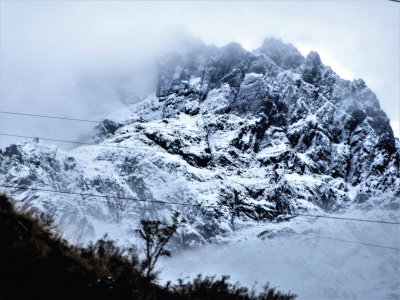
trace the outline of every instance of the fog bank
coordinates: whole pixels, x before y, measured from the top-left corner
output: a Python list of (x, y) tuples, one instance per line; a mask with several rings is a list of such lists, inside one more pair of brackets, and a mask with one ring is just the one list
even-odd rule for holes
[[(330, 65), (338, 74), (347, 79), (362, 78), (377, 94), (383, 108), (391, 118), (395, 133), (400, 136), (399, 70), (400, 30), (399, 5), (390, 1), (352, 2), (320, 2), (308, 1), (299, 3), (290, 1), (281, 2), (267, 1), (226, 2), (196, 1), (185, 2), (99, 1), (70, 2), (64, 1), (1, 1), (0, 6), (0, 110), (93, 119), (99, 119), (121, 106), (139, 100), (155, 89), (156, 60), (166, 52), (182, 49), (195, 38), (219, 46), (235, 41), (249, 50), (259, 47), (266, 36), (275, 36), (292, 43), (305, 55), (311, 50), (317, 50), (325, 64)], [(82, 131), (91, 128), (89, 124), (1, 115), (0, 124), (3, 132), (63, 139), (76, 139)], [(17, 140), (1, 137), (0, 147)]]

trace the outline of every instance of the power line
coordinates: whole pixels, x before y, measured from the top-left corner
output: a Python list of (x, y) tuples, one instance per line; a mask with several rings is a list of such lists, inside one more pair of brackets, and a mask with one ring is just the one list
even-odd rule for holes
[[(25, 138), (38, 139), (49, 141), (61, 142), (66, 143), (80, 144), (82, 145), (101, 146), (117, 148), (134, 149), (139, 149), (141, 148), (135, 148), (117, 145), (102, 144), (98, 144), (83, 142), (66, 140), (54, 139), (50, 138), (38, 137), (30, 136), (18, 135), (12, 134), (0, 133), (0, 135), (4, 136), (13, 137)], [(140, 149), (142, 150), (150, 150), (152, 149)]]
[(334, 219), (345, 220), (356, 221), (365, 222), (378, 223), (389, 224), (400, 225), (400, 222), (387, 221), (377, 220), (364, 219), (352, 218), (340, 217), (321, 215), (303, 214), (290, 214), (288, 215), (297, 216), (305, 216), (314, 217), (325, 218)]
[[(88, 196), (106, 198), (113, 198), (123, 200), (130, 200), (144, 202), (170, 204), (175, 204), (187, 206), (204, 207), (216, 207), (212, 205), (207, 205), (187, 203), (174, 202), (158, 200), (151, 200), (139, 199), (131, 197), (123, 197), (106, 195), (86, 193), (82, 193), (65, 191), (60, 191), (48, 189), (36, 188), (25, 187), (8, 185), (0, 185), (0, 187), (18, 189), (47, 192), (52, 193), (68, 194), (84, 196)], [(365, 222), (378, 223), (387, 224), (400, 225), (400, 222), (394, 222), (382, 220), (372, 220), (352, 218), (346, 218), (330, 216), (319, 215), (305, 214), (287, 214), (294, 216), (305, 216), (325, 218), (333, 219), (346, 220)]]
[(76, 144), (93, 146), (104, 147), (120, 148), (127, 149), (139, 150), (150, 151), (159, 151), (154, 149), (148, 148), (130, 147), (117, 145), (103, 144), (98, 144), (83, 142), (67, 140), (54, 139), (50, 138), (40, 137), (31, 136), (19, 135), (3, 133), (0, 133), (1, 136), (15, 137), (22, 138), (36, 139), (36, 138), (40, 140), (52, 141), (65, 143), (69, 143)]
[(366, 246), (370, 246), (388, 249), (399, 251), (400, 251), (400, 248), (391, 247), (387, 246), (373, 244), (360, 242), (354, 241), (346, 240), (335, 238), (317, 235), (301, 233), (296, 232), (292, 232), (288, 231), (289, 232), (285, 232), (285, 233), (301, 235), (308, 236), (316, 238), (320, 238), (325, 239), (338, 241), (350, 243), (363, 245)]
[(63, 117), (59, 116), (54, 116), (38, 114), (32, 114), (16, 112), (4, 111), (0, 111), (1, 114), (17, 115), (26, 116), (43, 118), (58, 119), (63, 120), (78, 121), (83, 122), (98, 123), (102, 122), (99, 120), (92, 120), (76, 118)]
[[(78, 144), (83, 145), (97, 146), (102, 147), (102, 146), (107, 147), (117, 148), (130, 149), (148, 151), (152, 151), (156, 152), (157, 150), (148, 148), (148, 149), (136, 147), (129, 147), (117, 145), (101, 144), (97, 144), (84, 142), (65, 140), (54, 139), (41, 137), (28, 136), (18, 135), (12, 134), (0, 133), (0, 135), (4, 136), (24, 138), (29, 138), (34, 139), (36, 138), (49, 141)], [(304, 216), (324, 218), (343, 220), (355, 221), (366, 222), (376, 223), (389, 224), (400, 225), (400, 222), (387, 221), (352, 218), (339, 217), (331, 216), (320, 215), (304, 214), (287, 214), (294, 217), (299, 216)], [(57, 191), (52, 191), (55, 192)]]
[[(47, 189), (24, 187), (18, 186), (4, 185), (0, 185), (0, 187), (9, 188), (37, 191), (53, 193), (70, 194), (74, 195), (87, 196), (107, 198), (113, 198), (123, 200), (130, 200), (144, 202), (150, 202), (168, 204), (175, 204), (189, 206), (215, 207), (212, 205), (207, 205), (195, 204), (187, 203), (173, 202), (158, 200), (148, 200), (140, 199), (129, 197), (124, 197), (105, 195), (86, 193), (71, 192), (65, 191), (60, 191)], [(400, 225), (400, 222), (396, 222), (381, 220), (371, 220), (365, 219), (349, 218), (329, 216), (320, 215), (304, 214), (287, 214), (293, 216), (304, 216), (324, 218), (355, 221), (366, 222), (387, 224)]]
[[(34, 117), (43, 118), (58, 119), (62, 120), (73, 121), (87, 122), (94, 123), (100, 123), (105, 120), (94, 120), (75, 118), (66, 117), (56, 116), (47, 115), (37, 114), (33, 114), (16, 112), (4, 111), (0, 111), (0, 114), (2, 114), (17, 115)], [(154, 124), (150, 125), (153, 127), (163, 128), (163, 126), (158, 126)], [(76, 0), (78, 1), (80, 0)]]
[[(26, 190), (47, 192), (54, 193), (66, 194), (84, 196), (88, 196), (106, 198), (111, 198), (127, 200), (131, 200), (139, 202), (145, 202), (163, 204), (171, 204), (187, 206), (200, 207), (216, 207), (211, 205), (206, 205), (187, 203), (182, 203), (170, 201), (139, 199), (131, 197), (121, 197), (104, 195), (87, 193), (82, 193), (62, 191), (51, 190), (47, 189), (33, 188), (18, 187), (7, 185), (0, 185), (0, 187), (9, 188), (13, 188)], [(367, 243), (359, 242), (328, 237), (318, 235), (314, 235), (289, 231), (285, 233), (294, 234), (308, 236), (316, 238), (320, 238), (338, 241), (350, 243), (376, 247), (400, 251), (400, 248), (386, 246)], [(373, 221), (371, 222), (388, 223), (384, 221), (378, 221)], [(351, 219), (355, 221), (359, 219)], [(368, 220), (361, 220), (364, 221)]]
[[(17, 115), (34, 117), (43, 118), (58, 119), (62, 120), (73, 121), (87, 122), (94, 123), (100, 123), (104, 120), (93, 120), (76, 118), (64, 117), (58, 116), (54, 116), (38, 114), (32, 114), (16, 112), (4, 111), (0, 111), (0, 114), (2, 114)], [(154, 124), (150, 125), (153, 127), (160, 128), (164, 128), (164, 126), (158, 126)]]
[[(0, 133), (0, 135), (12, 137), (29, 138), (38, 138), (43, 140), (59, 142), (85, 145), (96, 146), (101, 146), (117, 148), (131, 149), (149, 151), (158, 151), (153, 149), (147, 149), (135, 147), (129, 147), (117, 145), (113, 145), (103, 144), (103, 145), (84, 142), (65, 140), (54, 139), (41, 137), (26, 136), (10, 134)], [(396, 222), (376, 220), (372, 220), (351, 218), (339, 217), (319, 215), (303, 214), (288, 214), (294, 216), (304, 216), (335, 219), (355, 221), (376, 223), (391, 224), (400, 225), (400, 222)], [(100, 121), (89, 120), (55, 116), (43, 115), (31, 114), (15, 112), (4, 111), (0, 111), (0, 113), (5, 114), (28, 116), (46, 118), (77, 121), (82, 121), (86, 122), (99, 123)]]
[[(157, 200), (139, 199), (131, 197), (123, 197), (106, 195), (87, 193), (82, 193), (66, 191), (60, 191), (47, 189), (37, 188), (31, 188), (18, 186), (4, 185), (0, 185), (0, 187), (9, 188), (19, 189), (23, 190), (38, 191), (52, 193), (66, 194), (82, 196), (87, 196), (103, 198), (113, 198), (123, 200), (130, 200), (140, 202), (158, 203), (161, 204), (173, 204), (177, 205), (194, 206), (201, 207), (199, 206), (207, 207), (207, 206), (199, 204), (186, 203), (182, 203), (178, 202)], [(211, 205), (207, 205), (210, 206), (211, 208)]]
[[(131, 200), (139, 202), (147, 202), (152, 203), (180, 205), (202, 207), (212, 207), (211, 205), (207, 205), (173, 202), (157, 200), (147, 200), (128, 197), (119, 197), (106, 195), (60, 191), (46, 189), (32, 188), (27, 188), (3, 185), (0, 185), (1, 187), (8, 188), (12, 188), (53, 193), (65, 194), (106, 198), (112, 198), (124, 200)], [(38, 138), (43, 140), (84, 145), (109, 147), (150, 151), (157, 151), (157, 150), (134, 147), (128, 147), (124, 146), (103, 144), (103, 145), (84, 142), (65, 140), (20, 135), (0, 133), (3, 136), (25, 138)], [(94, 120), (45, 115), (5, 111), (0, 111), (1, 114), (17, 115), (44, 118), (94, 123), (100, 123), (100, 120)], [(376, 223), (400, 225), (400, 222), (395, 222), (378, 220), (360, 219), (320, 215), (304, 214), (287, 214), (293, 216), (303, 216), (334, 219), (339, 220), (345, 220)], [(352, 241), (316, 235), (304, 234), (305, 233), (288, 232), (288, 233), (301, 235), (332, 240), (362, 245), (371, 246), (400, 251), (400, 248), (396, 248), (372, 244)]]

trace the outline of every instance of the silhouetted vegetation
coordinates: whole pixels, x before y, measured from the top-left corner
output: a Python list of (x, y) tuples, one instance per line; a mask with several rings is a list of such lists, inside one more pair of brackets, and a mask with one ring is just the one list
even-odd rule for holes
[(265, 285), (262, 292), (258, 294), (253, 290), (249, 292), (249, 289), (238, 284), (232, 284), (228, 282), (229, 276), (223, 276), (218, 279), (208, 276), (203, 278), (200, 274), (193, 281), (183, 282), (182, 280), (178, 280), (178, 284), (172, 286), (168, 283), (166, 287), (171, 296), (164, 299), (188, 299), (215, 300), (217, 299), (232, 300), (287, 300), (293, 299), (297, 296), (293, 294), (287, 294), (279, 292), (274, 288), (270, 288), (269, 284)]
[(176, 230), (178, 224), (176, 214), (171, 226), (158, 221), (142, 221), (141, 235), (150, 246), (145, 261), (140, 261), (135, 248), (122, 249), (106, 237), (86, 247), (80, 247), (72, 246), (55, 233), (51, 219), (43, 216), (36, 217), (31, 213), (16, 209), (10, 199), (0, 194), (0, 300), (19, 299), (137, 299), (149, 300), (163, 299), (191, 299), (195, 300), (210, 299), (235, 299), (239, 300), (262, 299), (294, 299), (295, 295), (281, 293), (272, 288), (266, 286), (263, 292), (257, 294), (237, 284), (233, 285), (228, 282), (228, 276), (217, 279), (213, 277), (198, 277), (191, 281), (185, 282), (179, 280), (177, 284), (169, 283), (163, 286), (155, 282), (156, 276), (154, 269), (158, 257), (170, 254), (165, 247), (169, 239)]
[(150, 279), (156, 275), (154, 272), (156, 264), (159, 258), (163, 256), (171, 256), (170, 251), (166, 247), (167, 244), (176, 231), (180, 224), (180, 222), (186, 222), (179, 220), (179, 213), (175, 213), (172, 218), (172, 225), (165, 224), (158, 220), (141, 220), (141, 225), (142, 227), (139, 231), (140, 237), (144, 240), (145, 244), (145, 258), (142, 263), (142, 269), (145, 273), (146, 278)]

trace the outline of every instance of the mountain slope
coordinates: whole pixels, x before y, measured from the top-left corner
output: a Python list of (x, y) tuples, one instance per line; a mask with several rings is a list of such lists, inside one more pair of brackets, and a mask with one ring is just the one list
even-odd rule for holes
[[(302, 210), (342, 210), (375, 196), (387, 195), (398, 200), (400, 193), (400, 142), (395, 139), (386, 114), (381, 110), (377, 98), (362, 80), (347, 81), (341, 79), (328, 67), (323, 65), (317, 53), (312, 52), (304, 58), (292, 45), (270, 38), (257, 50), (250, 52), (233, 43), (221, 48), (199, 45), (184, 54), (173, 54), (165, 58), (160, 65), (157, 92), (144, 100), (114, 113), (95, 128), (91, 141), (96, 144), (65, 151), (41, 143), (25, 142), (10, 146), (0, 151), (0, 183), (29, 189), (7, 188), (24, 206), (36, 208), (54, 216), (71, 240), (84, 241), (96, 238), (107, 232), (114, 238), (132, 240), (138, 219), (145, 217), (164, 217), (178, 209), (189, 222), (179, 237), (179, 242), (188, 245), (217, 240), (253, 220), (271, 220), (281, 215)], [(56, 196), (33, 188), (67, 191), (86, 195), (60, 194)], [(177, 202), (191, 205), (166, 205), (155, 201)], [(98, 197), (87, 195), (92, 193), (108, 196)]]

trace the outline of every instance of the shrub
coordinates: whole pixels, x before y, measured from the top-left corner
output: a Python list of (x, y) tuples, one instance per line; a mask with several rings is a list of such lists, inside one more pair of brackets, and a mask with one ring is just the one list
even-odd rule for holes
[(199, 276), (192, 281), (184, 282), (180, 279), (176, 285), (169, 283), (163, 287), (155, 282), (156, 276), (154, 269), (158, 257), (169, 254), (165, 247), (178, 225), (177, 216), (175, 215), (171, 226), (158, 221), (142, 221), (142, 233), (145, 240), (150, 241), (151, 246), (148, 252), (152, 257), (151, 262), (148, 257), (143, 263), (139, 261), (135, 248), (122, 249), (106, 236), (102, 239), (85, 247), (72, 246), (55, 233), (53, 223), (50, 218), (43, 216), (36, 217), (31, 213), (15, 208), (11, 200), (4, 195), (0, 195), (0, 299), (4, 300), (19, 299), (93, 299), (100, 300), (104, 299), (173, 300), (187, 299), (200, 300), (212, 299), (263, 300), (281, 300), (294, 299), (295, 295), (282, 293), (266, 286), (264, 291), (257, 295), (239, 284), (231, 285), (226, 275), (220, 278)]

